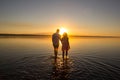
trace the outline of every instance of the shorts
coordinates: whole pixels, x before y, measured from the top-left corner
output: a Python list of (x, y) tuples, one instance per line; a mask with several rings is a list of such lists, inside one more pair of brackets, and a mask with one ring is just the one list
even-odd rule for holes
[(54, 45), (53, 43), (54, 48), (58, 48), (60, 46), (58, 45)]

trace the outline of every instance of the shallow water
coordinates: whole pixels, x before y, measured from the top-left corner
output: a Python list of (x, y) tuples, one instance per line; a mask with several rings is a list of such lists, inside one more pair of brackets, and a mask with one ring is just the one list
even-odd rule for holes
[(69, 58), (63, 60), (61, 54), (61, 46), (60, 44), (58, 58), (56, 59), (54, 58), (53, 53), (53, 49), (51, 41), (51, 38), (47, 37), (43, 37), (45, 38), (0, 38), (0, 80), (119, 80), (120, 78), (120, 38), (80, 38), (82, 37), (76, 38), (74, 37), (70, 38), (70, 44), (71, 48), (69, 52)]

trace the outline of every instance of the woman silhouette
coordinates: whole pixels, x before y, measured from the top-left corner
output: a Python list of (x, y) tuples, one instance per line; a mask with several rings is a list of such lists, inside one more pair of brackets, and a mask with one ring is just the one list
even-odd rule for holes
[(69, 40), (68, 36), (66, 32), (65, 33), (64, 31), (63, 36), (61, 40), (62, 46), (62, 55), (64, 60), (64, 55), (66, 51), (66, 59), (67, 57), (69, 48), (70, 50)]

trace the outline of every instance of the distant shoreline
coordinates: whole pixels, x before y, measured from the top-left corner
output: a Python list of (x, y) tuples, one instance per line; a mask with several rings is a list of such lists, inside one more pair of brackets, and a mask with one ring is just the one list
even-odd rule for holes
[[(0, 34), (0, 37), (50, 37), (52, 35), (48, 35), (34, 34)], [(71, 37), (84, 37), (97, 38), (120, 38), (120, 36), (94, 36), (88, 35), (90, 36), (86, 35), (68, 35)]]

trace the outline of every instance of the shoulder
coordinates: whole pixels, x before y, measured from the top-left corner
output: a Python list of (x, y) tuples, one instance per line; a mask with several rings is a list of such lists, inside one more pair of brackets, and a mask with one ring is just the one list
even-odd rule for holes
[(58, 33), (59, 37), (61, 37), (60, 33), (59, 35)]
[(61, 39), (62, 40), (64, 40), (63, 36)]
[(53, 33), (52, 36), (53, 36), (57, 34)]
[(67, 38), (66, 38), (68, 42), (69, 40), (68, 36)]
[(55, 35), (59, 37), (61, 37), (61, 35), (57, 33)]
[(55, 35), (55, 33), (51, 34), (54, 35)]

